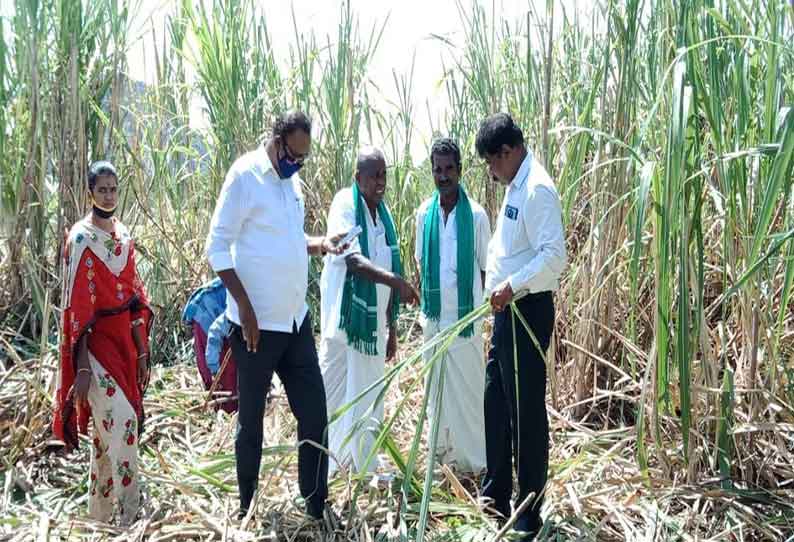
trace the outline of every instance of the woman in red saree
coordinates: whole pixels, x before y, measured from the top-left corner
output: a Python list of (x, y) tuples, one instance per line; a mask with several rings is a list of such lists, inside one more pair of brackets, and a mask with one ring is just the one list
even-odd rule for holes
[(89, 420), (94, 419), (89, 490), (89, 516), (101, 521), (109, 522), (113, 515), (113, 499), (118, 502), (120, 523), (127, 526), (134, 521), (139, 507), (137, 456), (138, 442), (143, 420), (143, 394), (148, 382), (149, 364), (148, 336), (153, 315), (135, 266), (134, 243), (125, 226), (113, 216), (118, 200), (118, 178), (115, 168), (107, 161), (93, 163), (88, 174), (88, 185), (93, 205), (91, 213), (74, 225), (69, 234), (64, 253), (63, 330), (59, 384), (56, 397), (53, 428), (56, 437), (64, 442), (69, 450), (78, 447), (78, 433), (87, 434)]

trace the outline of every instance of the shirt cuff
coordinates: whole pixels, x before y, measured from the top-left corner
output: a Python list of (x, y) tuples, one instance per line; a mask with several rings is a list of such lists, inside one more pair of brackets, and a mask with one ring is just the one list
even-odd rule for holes
[(330, 258), (330, 263), (344, 263), (347, 257), (354, 254), (360, 254), (361, 252), (360, 248), (358, 243), (353, 242), (345, 251), (338, 255), (334, 254), (330, 254), (326, 255)]
[(507, 280), (515, 296), (521, 291), (527, 290), (530, 294), (531, 292), (528, 284), (522, 282), (519, 276), (519, 272), (509, 276)]
[(208, 259), (211, 267), (216, 273), (223, 270), (232, 269), (234, 266), (232, 258), (230, 253), (224, 252), (220, 252), (216, 253), (208, 254)]

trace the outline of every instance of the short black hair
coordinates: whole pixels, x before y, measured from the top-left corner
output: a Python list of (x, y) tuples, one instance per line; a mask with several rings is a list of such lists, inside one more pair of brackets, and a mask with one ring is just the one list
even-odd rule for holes
[(92, 162), (89, 168), (87, 176), (87, 182), (89, 191), (93, 192), (98, 177), (103, 176), (113, 176), (118, 183), (118, 175), (115, 167), (111, 162), (104, 160)]
[(448, 137), (439, 137), (432, 144), (430, 153), (431, 165), (432, 167), (434, 165), (433, 160), (434, 155), (452, 156), (460, 170), (461, 164), (461, 153), (458, 144), (452, 139)]
[(302, 131), (311, 136), (311, 120), (309, 116), (303, 112), (298, 110), (291, 110), (277, 115), (272, 126), (272, 135), (284, 139), (288, 135), (298, 130)]
[(379, 148), (369, 145), (360, 148), (356, 161), (355, 174), (358, 175), (361, 171), (363, 169), (367, 168), (369, 163), (378, 160), (383, 160), (385, 164), (385, 156)]
[(481, 124), (476, 137), (476, 149), (479, 156), (483, 158), (487, 155), (492, 155), (501, 150), (503, 145), (507, 145), (510, 147), (516, 147), (524, 143), (524, 137), (522, 131), (515, 123), (510, 115), (504, 112), (500, 112), (486, 118)]

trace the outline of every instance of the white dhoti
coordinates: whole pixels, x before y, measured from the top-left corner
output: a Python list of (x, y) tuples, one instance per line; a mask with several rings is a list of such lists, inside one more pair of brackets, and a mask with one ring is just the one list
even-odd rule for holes
[[(382, 400), (375, 403), (384, 386), (378, 385), (347, 410), (342, 417), (329, 424), (329, 448), (333, 455), (329, 461), (329, 475), (334, 473), (341, 465), (350, 466), (357, 472), (374, 471), (379, 465), (376, 453), (367, 464), (367, 459), (373, 448), (384, 413), (384, 405)], [(325, 386), (329, 420), (340, 407), (351, 403), (374, 383), (383, 377), (385, 368), (385, 354), (370, 356), (363, 354), (348, 346), (346, 342), (332, 339), (323, 339), (320, 346), (319, 356), (321, 369)]]
[[(347, 410), (339, 419), (331, 420), (338, 409), (352, 402), (384, 375), (388, 332), (387, 311), (392, 290), (387, 286), (376, 283), (377, 308), (376, 355), (372, 356), (361, 353), (348, 344), (346, 332), (339, 326), (344, 284), (347, 272), (345, 259), (349, 254), (360, 253), (360, 238), (355, 238), (345, 255), (326, 255), (320, 281), (321, 301), (321, 341), (318, 356), (325, 386), (329, 424), (329, 477), (341, 466), (349, 466), (358, 472), (374, 471), (381, 465), (373, 449), (384, 414), (383, 400), (373, 406), (384, 385), (378, 385)], [(375, 219), (366, 211), (366, 220), (369, 261), (373, 264), (390, 272), (392, 267), (392, 248), (387, 245), (384, 225), (379, 215)], [(350, 187), (337, 192), (328, 215), (328, 235), (347, 232), (356, 225), (354, 204)], [(367, 459), (372, 451), (372, 459), (368, 464)]]
[[(430, 428), (438, 420), (437, 458), (441, 463), (453, 465), (458, 471), (478, 473), (486, 467), (484, 410), (485, 361), (480, 322), (474, 322), (474, 334), (470, 337), (456, 337), (444, 355), (435, 362), (432, 376), (428, 373), (429, 385), (427, 389), (430, 420)], [(446, 217), (443, 208), (439, 206), (439, 257), (440, 315), (438, 321), (432, 320), (423, 315), (421, 319), (426, 343), (442, 330), (454, 325), (460, 316), (458, 295), (457, 226), (457, 205)], [(483, 300), (482, 274), (486, 266), (490, 228), (487, 215), (480, 205), (469, 199), (472, 211), (474, 240), (472, 297), (475, 306)], [(415, 258), (421, 269), (423, 256), (424, 224), (432, 202), (432, 198), (425, 201), (417, 211)], [(444, 366), (444, 382), (440, 411), (436, 406), (437, 402), (439, 375)], [(435, 353), (432, 349), (424, 354), (425, 362), (429, 363)], [(432, 433), (428, 431), (428, 442)]]
[[(457, 336), (448, 349), (434, 364), (432, 374), (428, 372), (428, 398), (429, 426), (431, 429), (438, 417), (438, 425), (437, 459), (442, 463), (451, 465), (461, 472), (478, 473), (486, 467), (484, 415), (484, 390), (485, 370), (482, 339), (480, 335), (476, 334), (468, 338)], [(436, 322), (426, 322), (424, 332), (425, 342), (431, 339), (440, 331)], [(437, 410), (440, 370), (444, 367), (444, 379), (441, 397), (441, 410)], [(425, 363), (431, 362), (434, 355), (434, 349), (424, 353)], [(428, 440), (432, 433), (428, 430)]]

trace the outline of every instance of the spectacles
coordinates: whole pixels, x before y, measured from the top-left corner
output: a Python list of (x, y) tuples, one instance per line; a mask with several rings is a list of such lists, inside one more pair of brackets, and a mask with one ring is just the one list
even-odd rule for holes
[(304, 154), (295, 153), (290, 147), (286, 139), (282, 139), (281, 141), (286, 157), (286, 159), (289, 163), (302, 165), (309, 156), (308, 152)]

